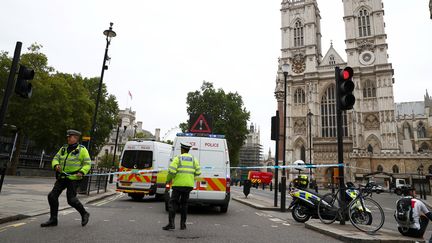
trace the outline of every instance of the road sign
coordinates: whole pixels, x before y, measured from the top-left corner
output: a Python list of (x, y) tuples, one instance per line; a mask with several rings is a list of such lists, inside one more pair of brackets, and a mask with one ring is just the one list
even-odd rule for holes
[(89, 141), (91, 137), (89, 136), (83, 136), (82, 139), (84, 141)]
[[(209, 125), (208, 119), (202, 114), (200, 114), (193, 124), (190, 129), (190, 132), (195, 133), (211, 133), (211, 128)], [(190, 120), (193, 121), (192, 118), (193, 118), (191, 114)]]

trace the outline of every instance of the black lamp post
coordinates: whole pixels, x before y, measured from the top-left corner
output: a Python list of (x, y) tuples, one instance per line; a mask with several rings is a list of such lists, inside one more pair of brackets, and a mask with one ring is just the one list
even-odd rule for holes
[(113, 24), (111, 21), (109, 29), (104, 31), (103, 33), (106, 37), (106, 45), (103, 62), (100, 80), (99, 84), (95, 110), (93, 118), (92, 126), (90, 134), (90, 139), (88, 143), (88, 147), (91, 152), (91, 155), (93, 155), (92, 152), (93, 152), (91, 148), (91, 141), (93, 138), (96, 126), (96, 121), (99, 104), (102, 88), (103, 79), (104, 75), (104, 71), (109, 68), (108, 67), (105, 62), (109, 59), (108, 54), (108, 49), (112, 38), (116, 36), (116, 31), (115, 33), (112, 29)]
[(420, 198), (422, 199), (426, 199), (426, 195), (423, 178), (423, 173), (424, 167), (422, 163), (421, 163), (419, 167), (417, 169), (419, 175), (420, 181), (419, 185), (420, 193)]
[(136, 124), (132, 127), (134, 127), (134, 136), (132, 137), (136, 138), (136, 131), (138, 126)]
[(289, 68), (289, 64), (284, 64), (282, 65), (282, 69), (284, 76), (284, 103), (283, 112), (284, 110), (283, 117), (283, 125), (284, 123), (283, 130), (284, 128), (283, 135), (283, 158), (282, 156), (283, 162), (282, 174), (281, 183), (281, 211), (284, 212), (286, 211), (286, 205), (285, 207), (286, 197), (286, 167), (285, 169), (286, 163), (286, 118), (287, 100), (286, 102), (287, 96), (287, 79)]
[[(115, 166), (115, 162), (117, 147), (118, 142), (119, 128), (120, 130), (122, 120), (120, 119), (118, 122), (116, 134), (115, 143), (114, 152), (112, 162), (112, 167), (111, 167), (114, 172), (115, 170), (114, 171)], [(112, 173), (110, 176), (109, 183), (112, 183), (113, 182), (113, 178), (114, 176)]]
[[(307, 114), (309, 130), (309, 165), (312, 166), (312, 118), (313, 114), (309, 109), (309, 112)], [(310, 183), (312, 180), (312, 167), (308, 168), (311, 170), (309, 172), (310, 176)]]

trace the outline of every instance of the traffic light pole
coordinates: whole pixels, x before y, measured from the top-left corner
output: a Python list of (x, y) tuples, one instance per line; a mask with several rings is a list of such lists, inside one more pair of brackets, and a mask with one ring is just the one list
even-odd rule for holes
[[(337, 148), (338, 152), (339, 176), (339, 184), (340, 194), (341, 208), (344, 208), (345, 204), (345, 189), (344, 174), (344, 170), (343, 163), (344, 165), (343, 154), (343, 125), (342, 112), (340, 98), (341, 94), (339, 88), (341, 84), (340, 75), (341, 71), (339, 67), (335, 67), (336, 87), (336, 99), (337, 121)], [(340, 222), (341, 225), (345, 225), (345, 215), (342, 215)]]
[[(11, 67), (7, 83), (6, 89), (4, 94), (2, 103), (0, 111), (0, 124), (2, 128), (4, 121), (4, 120), (8, 106), (8, 103), (14, 87), (15, 82), (14, 78), (17, 71), (18, 66), (19, 62), (22, 45), (22, 43), (17, 41), (16, 45), (13, 58)], [(5, 163), (4, 167), (0, 169), (1, 176), (0, 179), (0, 192), (2, 191), (1, 190), (5, 175), (7, 167), (7, 163)], [(0, 129), (0, 135), (1, 137), (1, 133), (2, 129)]]
[(279, 183), (278, 174), (279, 170), (277, 166), (279, 166), (279, 137), (280, 139), (279, 132), (279, 118), (279, 111), (276, 111), (276, 134), (275, 147), (275, 164), (276, 168), (275, 169), (275, 184), (274, 189), (275, 193), (274, 198), (274, 207), (277, 207), (278, 203)]

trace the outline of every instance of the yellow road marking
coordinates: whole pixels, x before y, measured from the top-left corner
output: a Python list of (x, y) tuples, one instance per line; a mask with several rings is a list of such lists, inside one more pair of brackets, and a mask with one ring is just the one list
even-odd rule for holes
[(14, 228), (27, 224), (23, 222), (24, 223), (18, 223), (5, 226), (0, 228), (0, 232), (2, 232), (6, 230), (6, 229), (12, 227), (16, 227)]

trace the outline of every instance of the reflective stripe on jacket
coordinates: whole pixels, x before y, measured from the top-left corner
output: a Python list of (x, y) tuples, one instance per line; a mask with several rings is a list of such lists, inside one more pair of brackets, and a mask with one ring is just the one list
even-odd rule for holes
[(64, 145), (57, 153), (54, 157), (52, 161), (52, 166), (53, 170), (56, 165), (60, 165), (63, 172), (68, 173), (74, 173), (74, 175), (66, 176), (69, 180), (78, 180), (83, 178), (75, 175), (77, 172), (82, 172), (84, 175), (88, 173), (91, 167), (91, 161), (88, 150), (82, 145), (78, 145), (77, 148), (68, 153), (67, 150), (68, 145)]
[(201, 171), (200, 166), (198, 160), (188, 153), (184, 153), (174, 158), (168, 169), (169, 174), (167, 180), (170, 181), (172, 177), (173, 179), (172, 187), (178, 186), (187, 187), (194, 187), (194, 177), (200, 175)]

